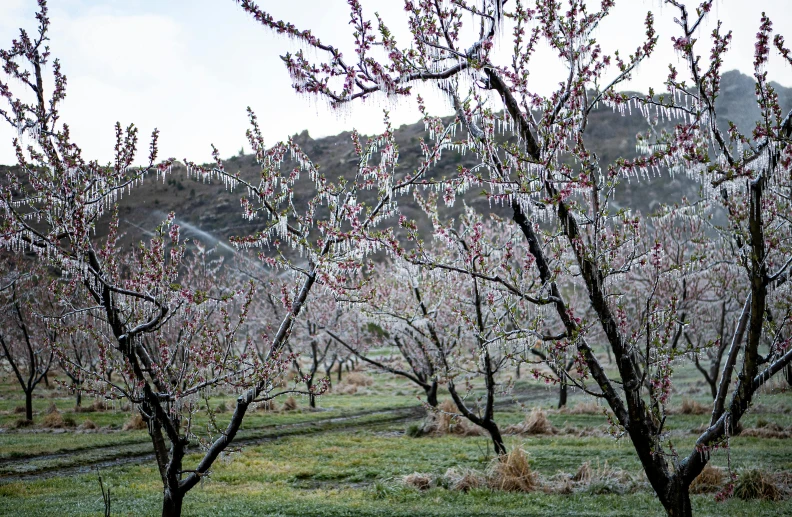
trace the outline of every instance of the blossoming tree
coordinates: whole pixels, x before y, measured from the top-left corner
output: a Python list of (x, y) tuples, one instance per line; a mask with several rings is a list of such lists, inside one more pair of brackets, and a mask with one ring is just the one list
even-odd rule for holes
[[(790, 262), (788, 218), (792, 115), (783, 113), (764, 70), (771, 47), (772, 23), (763, 16), (757, 37), (754, 77), (761, 118), (750, 137), (719, 121), (715, 109), (723, 60), (732, 38), (718, 22), (704, 57), (698, 50), (704, 43), (698, 32), (714, 3), (704, 0), (692, 11), (681, 1), (665, 0), (680, 29), (670, 43), (686, 65), (681, 71), (671, 64), (664, 94), (625, 95), (616, 90), (659, 45), (652, 12), (645, 17), (646, 38), (629, 54), (606, 54), (592, 35), (613, 9), (615, 1), (604, 0), (595, 12), (583, 0), (526, 2), (498, 0), (405, 1), (412, 45), (400, 48), (384, 20), (368, 21), (358, 0), (349, 0), (355, 53), (351, 60), (309, 32), (276, 20), (250, 0), (236, 1), (261, 24), (316, 50), (317, 63), (302, 51), (282, 57), (298, 91), (319, 95), (337, 105), (377, 95), (408, 96), (414, 84), (430, 85), (447, 95), (465, 135), (459, 144), (477, 154), (481, 166), (460, 169), (456, 179), (431, 183), (449, 201), (473, 188), (485, 188), (490, 201), (507, 209), (526, 242), (535, 280), (531, 291), (514, 294), (550, 302), (591, 383), (585, 391), (605, 400), (638, 456), (649, 481), (669, 515), (691, 515), (689, 485), (706, 465), (712, 448), (725, 444), (762, 385), (791, 362), (792, 352), (788, 346), (787, 273)], [(704, 200), (719, 204), (729, 217), (727, 226), (707, 225), (707, 230), (718, 234), (733, 255), (729, 274), (739, 273), (749, 290), (730, 326), (734, 329), (722, 365), (709, 425), (686, 455), (665, 440), (666, 413), (675, 362), (696, 349), (678, 346), (677, 335), (700, 322), (680, 319), (678, 290), (658, 288), (681, 272), (666, 263), (662, 246), (653, 240), (652, 227), (641, 215), (613, 208), (613, 194), (626, 180), (667, 173), (686, 174), (701, 183)], [(609, 108), (645, 118), (648, 131), (637, 140), (645, 155), (603, 163), (587, 143), (592, 111)], [(533, 60), (539, 45), (554, 53), (568, 70), (550, 95), (540, 95), (530, 89), (529, 78), (536, 70)], [(600, 363), (591, 347), (598, 341), (611, 348), (618, 371), (614, 377)], [(628, 299), (620, 290), (621, 283), (640, 280), (651, 289), (630, 291), (640, 298)], [(496, 39), (510, 37), (513, 52), (503, 61), (494, 50)], [(684, 260), (685, 268), (712, 268), (689, 253)], [(785, 60), (792, 60), (782, 36), (772, 42)], [(587, 299), (575, 300), (565, 292), (573, 284), (584, 290)], [(427, 127), (435, 136), (446, 134), (440, 123)], [(492, 109), (492, 96), (501, 101), (502, 113)], [(510, 133), (511, 139), (496, 138), (499, 129)], [(677, 224), (687, 224), (688, 214), (680, 214)]]
[[(155, 231), (154, 237), (127, 257), (119, 252), (116, 201), (143, 181), (145, 175), (169, 174), (172, 161), (158, 162), (157, 131), (153, 135), (146, 166), (135, 166), (139, 134), (133, 125), (124, 132), (118, 124), (114, 162), (104, 166), (86, 159), (60, 118), (59, 107), (66, 94), (66, 78), (57, 59), (52, 61), (47, 39), (50, 23), (46, 0), (39, 0), (38, 26), (34, 36), (23, 30), (8, 50), (0, 50), (0, 60), (13, 81), (0, 83), (0, 96), (8, 101), (0, 116), (20, 134), (13, 142), (19, 163), (0, 181), (0, 246), (15, 254), (31, 251), (61, 274), (57, 302), (67, 309), (58, 317), (72, 328), (78, 327), (95, 339), (103, 357), (121, 376), (92, 375), (87, 389), (108, 398), (123, 398), (132, 402), (147, 423), (163, 485), (163, 515), (180, 515), (185, 495), (207, 475), (215, 461), (232, 444), (251, 405), (280, 394), (275, 389), (292, 358), (284, 349), (313, 285), (343, 293), (350, 271), (360, 266), (365, 255), (377, 250), (389, 234), (375, 226), (396, 213), (396, 196), (420, 178), (427, 167), (400, 181), (392, 174), (398, 155), (390, 130), (365, 142), (353, 135), (358, 160), (349, 177), (335, 181), (324, 177), (292, 140), (266, 148), (252, 112), (249, 136), (262, 170), (257, 183), (226, 172), (220, 159), (207, 168), (188, 162), (190, 172), (207, 180), (219, 177), (228, 185), (244, 185), (248, 195), (242, 199), (243, 216), (263, 222), (261, 232), (235, 240), (241, 248), (261, 246), (276, 250), (275, 255), (261, 255), (267, 265), (287, 268), (295, 280), (283, 288), (280, 302), (285, 309), (274, 333), (268, 336), (239, 335), (256, 289), (248, 284), (223, 285), (201, 250), (191, 251), (182, 239), (172, 213)], [(234, 411), (224, 422), (212, 417), (213, 427), (201, 437), (192, 423), (196, 411), (210, 411), (209, 396), (220, 391), (238, 393)], [(293, 203), (292, 188), (301, 177), (314, 188), (306, 202)], [(186, 452), (197, 442), (202, 447), (199, 459), (193, 467), (184, 465)], [(263, 355), (248, 353), (253, 347), (238, 342), (265, 338), (268, 344)], [(98, 240), (94, 231), (98, 224), (109, 224), (109, 237)], [(359, 201), (359, 194), (370, 189), (375, 193), (372, 206)], [(92, 373), (64, 354), (71, 367), (83, 374)], [(298, 163), (287, 171), (280, 167), (291, 154)], [(51, 82), (46, 77), (45, 66), (51, 65)]]

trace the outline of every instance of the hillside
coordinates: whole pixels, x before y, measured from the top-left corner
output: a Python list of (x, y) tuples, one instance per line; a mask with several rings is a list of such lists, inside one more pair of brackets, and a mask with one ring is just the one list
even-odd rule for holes
[[(245, 221), (240, 217), (239, 192), (232, 193), (225, 190), (221, 184), (207, 184), (188, 177), (184, 170), (178, 170), (164, 181), (148, 180), (120, 203), (120, 214), (125, 243), (136, 242), (159, 223), (170, 210), (174, 211), (187, 237), (197, 238), (209, 244), (222, 243), (229, 237), (255, 231), (259, 223)], [(588, 145), (606, 163), (620, 156), (628, 158), (636, 156), (635, 134), (647, 128), (640, 116), (622, 116), (606, 108), (593, 111), (587, 133)], [(614, 201), (619, 206), (628, 206), (646, 213), (660, 202), (672, 202), (682, 196), (695, 194), (697, 186), (686, 178), (657, 178), (651, 181), (636, 181), (621, 188)], [(754, 101), (754, 84), (752, 78), (735, 71), (723, 74), (722, 93), (716, 105), (720, 119), (733, 121), (742, 131), (749, 134), (754, 120), (758, 119), (758, 109)], [(305, 131), (295, 137), (306, 153), (329, 177), (348, 176), (355, 164), (349, 131), (325, 138), (313, 139)], [(404, 170), (414, 170), (418, 165), (420, 157), (419, 139), (426, 137), (423, 121), (401, 126), (395, 133), (400, 152), (399, 166)], [(451, 176), (459, 165), (470, 167), (477, 163), (471, 152), (464, 156), (447, 151), (433, 173), (434, 177)], [(226, 168), (234, 173), (238, 169), (244, 177), (255, 178), (259, 170), (252, 155), (235, 156), (226, 161)], [(792, 107), (792, 89), (775, 84), (782, 107), (787, 110)], [(470, 192), (464, 201), (489, 211), (487, 201), (477, 192)], [(415, 208), (405, 206), (408, 216), (421, 217)], [(448, 215), (454, 215), (461, 209), (462, 203), (458, 202)], [(296, 198), (299, 203), (301, 193), (297, 188)]]

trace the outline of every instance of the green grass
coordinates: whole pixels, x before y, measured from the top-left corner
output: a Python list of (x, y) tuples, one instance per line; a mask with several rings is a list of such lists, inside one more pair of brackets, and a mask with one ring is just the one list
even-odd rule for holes
[[(183, 515), (379, 516), (562, 515), (622, 515), (661, 516), (665, 513), (648, 486), (623, 495), (594, 495), (584, 490), (568, 495), (542, 493), (521, 494), (479, 489), (464, 493), (436, 487), (423, 492), (404, 486), (400, 478), (415, 471), (440, 476), (451, 466), (484, 470), (493, 456), (488, 437), (408, 437), (402, 432), (410, 423), (388, 423), (382, 414), (358, 417), (356, 426), (340, 429), (320, 420), (400, 407), (417, 407), (421, 392), (402, 380), (375, 374), (376, 384), (357, 395), (329, 395), (319, 398), (320, 411), (309, 411), (305, 399), (299, 400), (301, 411), (272, 413), (252, 411), (239, 438), (271, 438), (217, 461), (211, 476), (187, 495)], [(82, 435), (71, 430), (58, 434), (25, 430), (0, 432), (0, 475), (31, 471), (55, 472), (70, 467), (69, 475), (0, 483), (0, 515), (45, 516), (102, 515), (103, 504), (95, 470), (75, 474), (73, 467), (99, 460), (151, 451), (146, 431), (109, 431)], [(573, 473), (585, 462), (625, 469), (635, 480), (641, 480), (641, 467), (629, 441), (602, 435), (579, 437), (568, 433), (549, 436), (507, 437), (507, 446), (523, 446), (529, 455), (532, 467), (546, 481), (558, 472)], [(111, 490), (113, 515), (156, 515), (160, 513), (161, 485), (155, 466), (151, 462), (101, 468), (102, 477)], [(734, 470), (755, 468), (772, 471), (792, 471), (792, 449), (787, 440), (733, 437), (730, 452), (716, 451), (711, 462), (724, 467), (729, 457)], [(694, 515), (749, 515), (753, 517), (792, 515), (792, 502), (729, 501), (717, 504), (711, 494), (693, 496)], [(56, 391), (41, 390), (55, 395), (36, 399), (36, 410), (44, 412), (51, 402), (79, 423), (86, 418), (111, 429), (119, 429), (129, 414), (118, 410), (90, 413), (72, 413), (74, 399)], [(792, 425), (791, 394), (764, 395), (742, 422), (750, 428), (760, 419), (786, 427)], [(682, 453), (689, 451), (696, 437), (690, 431), (708, 420), (708, 415), (671, 415), (667, 421), (668, 439)], [(548, 417), (556, 428), (604, 428), (607, 420), (602, 413), (578, 414), (548, 410)], [(528, 406), (553, 407), (557, 393), (529, 380), (519, 380), (514, 391)], [(0, 381), (0, 424), (6, 425), (20, 416), (12, 412), (21, 400), (12, 382)], [(680, 368), (684, 397), (708, 403), (707, 392), (693, 372)], [(495, 416), (502, 428), (525, 418), (517, 405), (501, 405)], [(317, 422), (306, 428), (276, 428), (272, 426)], [(194, 465), (199, 456), (194, 454), (185, 459), (185, 467)], [(573, 392), (569, 406), (586, 399)], [(225, 401), (230, 408), (233, 398), (215, 398), (212, 405)], [(681, 404), (682, 393), (676, 393), (674, 403)], [(198, 428), (206, 425), (204, 417), (197, 419)], [(231, 413), (220, 414), (220, 424)]]
[[(662, 509), (649, 490), (631, 494), (594, 496), (583, 493), (570, 495), (522, 494), (476, 490), (466, 494), (437, 488), (422, 493), (405, 487), (397, 481), (400, 476), (416, 471), (441, 474), (449, 467), (462, 465), (482, 469), (489, 460), (484, 439), (450, 437), (414, 439), (390, 434), (383, 431), (337, 432), (306, 436), (294, 436), (249, 449), (217, 465), (210, 480), (189, 493), (185, 502), (185, 515), (438, 515), (663, 515)], [(0, 514), (35, 515), (99, 515), (102, 508), (96, 474), (85, 474), (74, 477), (12, 483), (0, 486)], [(509, 440), (511, 446), (521, 441), (530, 452), (532, 466), (546, 477), (558, 471), (574, 471), (581, 462), (597, 455), (601, 461), (633, 471), (638, 467), (628, 445), (605, 438), (579, 438), (559, 437), (550, 439)], [(153, 466), (129, 466), (103, 470), (102, 475), (112, 494), (114, 515), (153, 515), (159, 512), (160, 488)], [(792, 513), (792, 504), (731, 501), (719, 504), (710, 496), (693, 496), (697, 515), (730, 515), (774, 516)], [(789, 463), (777, 452), (779, 440), (765, 440), (763, 444), (735, 443), (736, 450), (749, 445), (770, 461), (763, 468), (778, 468)], [(750, 465), (753, 460), (750, 455), (732, 455), (735, 468)]]

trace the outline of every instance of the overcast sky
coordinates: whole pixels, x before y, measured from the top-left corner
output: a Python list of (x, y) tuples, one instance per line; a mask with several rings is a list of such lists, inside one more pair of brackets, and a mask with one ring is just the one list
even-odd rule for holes
[[(146, 136), (156, 127), (161, 130), (161, 155), (207, 162), (213, 142), (225, 157), (235, 154), (243, 146), (249, 151), (244, 135), (247, 128), (246, 107), (251, 106), (260, 118), (268, 145), (306, 128), (314, 138), (354, 128), (366, 134), (381, 130), (384, 99), (379, 97), (343, 113), (333, 113), (322, 103), (293, 93), (287, 72), (277, 56), (295, 48), (292, 43), (265, 30), (241, 10), (233, 0), (50, 0), (52, 26), (50, 43), (54, 55), (60, 58), (69, 84), (61, 118), (70, 124), (74, 140), (84, 149), (86, 157), (107, 161), (112, 158), (115, 122), (135, 123)], [(630, 89), (646, 91), (651, 84), (659, 88), (665, 77), (668, 63), (682, 64), (670, 49), (670, 36), (678, 34), (673, 23), (674, 12), (657, 0), (620, 0), (611, 18), (601, 25), (596, 36), (608, 53), (619, 47), (630, 53), (642, 40), (645, 11), (654, 11), (661, 47), (651, 61), (640, 66)], [(762, 10), (770, 15), (775, 27), (792, 45), (792, 0), (720, 0), (701, 34), (707, 37), (718, 18), (734, 33), (733, 47), (726, 59), (725, 70), (736, 68), (751, 74), (754, 38)], [(352, 55), (346, 0), (259, 0), (259, 4), (278, 18), (291, 21), (301, 28), (311, 28), (324, 42), (334, 44)], [(35, 30), (35, 0), (0, 0), (0, 45), (6, 49), (21, 27)], [(556, 58), (547, 52), (536, 55), (530, 87), (546, 93), (566, 74)], [(401, 47), (408, 45), (401, 0), (362, 0), (365, 13), (380, 12), (398, 37)], [(792, 87), (792, 69), (774, 54), (768, 67), (770, 79)], [(3, 125), (0, 129), (0, 163), (15, 163), (11, 142), (16, 132)], [(395, 125), (414, 122), (420, 118), (412, 100), (391, 111)], [(429, 96), (430, 107), (435, 114), (448, 114), (449, 108), (439, 96)], [(505, 55), (510, 45), (503, 43), (500, 52)]]

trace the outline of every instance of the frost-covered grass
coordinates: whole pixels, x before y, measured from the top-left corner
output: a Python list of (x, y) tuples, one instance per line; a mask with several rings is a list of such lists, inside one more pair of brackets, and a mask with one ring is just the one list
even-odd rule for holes
[[(283, 515), (308, 516), (377, 515), (386, 516), (455, 515), (664, 515), (663, 510), (643, 481), (638, 461), (629, 442), (606, 435), (606, 416), (577, 393), (570, 396), (570, 411), (554, 411), (556, 392), (522, 379), (515, 390), (528, 407), (543, 405), (553, 426), (567, 433), (506, 438), (508, 447), (523, 446), (529, 455), (532, 468), (546, 484), (560, 472), (572, 475), (587, 460), (595, 467), (606, 465), (628, 472), (638, 487), (619, 494), (601, 490), (576, 490), (569, 494), (536, 492), (527, 494), (475, 489), (465, 493), (436, 486), (423, 492), (403, 485), (401, 477), (418, 471), (439, 478), (450, 468), (484, 470), (493, 456), (488, 438), (454, 436), (410, 438), (403, 432), (411, 423), (385, 423), (371, 416), (361, 418), (359, 428), (339, 430), (327, 427), (251, 446), (217, 463), (210, 478), (186, 496), (184, 515)], [(69, 430), (60, 434), (7, 431), (0, 433), (0, 476), (6, 462), (16, 457), (80, 450), (68, 458), (30, 459), (29, 468), (59, 469), (95, 459), (112, 450), (117, 454), (149, 447), (145, 431), (117, 431), (85, 435)], [(95, 471), (72, 475), (0, 483), (0, 515), (102, 515), (103, 505)], [(322, 411), (308, 411), (306, 399), (299, 399), (300, 411), (275, 413), (253, 412), (242, 435), (266, 434), (268, 426), (304, 422), (404, 406), (418, 407), (419, 392), (403, 381), (369, 373), (376, 383), (355, 395), (330, 394), (318, 400)], [(153, 462), (137, 465), (102, 467), (101, 474), (111, 491), (113, 515), (158, 515), (161, 486)], [(737, 471), (758, 468), (769, 472), (792, 471), (792, 447), (789, 439), (732, 438), (731, 465)], [(693, 495), (694, 515), (792, 515), (792, 502), (729, 501), (717, 504), (712, 495)], [(787, 392), (765, 395), (743, 421), (750, 428), (761, 420), (785, 427), (792, 425), (792, 396)], [(669, 439), (679, 451), (688, 451), (697, 436), (689, 431), (708, 421), (708, 415), (673, 414), (668, 418)], [(680, 392), (674, 395), (674, 407), (680, 406), (683, 397), (707, 403), (707, 394), (694, 373), (683, 371)], [(83, 417), (120, 427), (129, 414), (121, 411), (73, 414), (78, 424)], [(502, 428), (522, 420), (525, 415), (516, 404), (498, 406), (497, 419)], [(20, 403), (6, 380), (0, 388), (0, 408), (7, 411)], [(65, 411), (74, 404), (71, 396), (37, 399), (41, 412), (53, 401)], [(713, 455), (714, 466), (726, 467), (727, 454), (721, 450)], [(7, 422), (16, 415), (5, 414), (0, 422)]]
[[(626, 494), (593, 495), (585, 492), (566, 495), (537, 493), (525, 494), (495, 492), (483, 488), (464, 493), (437, 488), (422, 492), (401, 485), (401, 476), (417, 471), (440, 475), (450, 467), (484, 468), (490, 459), (485, 439), (451, 437), (413, 439), (397, 433), (395, 427), (353, 432), (333, 432), (315, 435), (295, 436), (251, 448), (217, 465), (210, 480), (187, 495), (185, 515), (517, 515), (663, 515), (662, 509), (648, 489)], [(96, 474), (86, 474), (73, 477), (0, 485), (0, 515), (99, 515), (102, 508)], [(559, 471), (573, 473), (584, 460), (600, 461), (638, 475), (638, 465), (628, 444), (601, 437), (579, 438), (558, 436), (508, 440), (511, 446), (521, 442), (529, 453), (533, 469), (546, 479)], [(103, 479), (111, 487), (114, 515), (153, 515), (159, 511), (159, 484), (154, 466), (129, 466), (102, 470)], [(736, 469), (758, 465), (767, 470), (790, 469), (789, 446), (781, 440), (736, 439), (731, 459)], [(693, 496), (698, 515), (784, 515), (792, 513), (791, 502), (774, 503), (733, 501), (715, 504), (712, 495)], [(718, 455), (715, 462), (722, 465), (726, 456)]]

